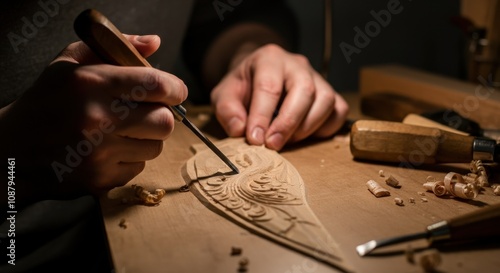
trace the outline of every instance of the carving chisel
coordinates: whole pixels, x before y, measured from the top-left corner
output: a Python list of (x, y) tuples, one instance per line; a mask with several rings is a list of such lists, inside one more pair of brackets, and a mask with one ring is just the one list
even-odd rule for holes
[(440, 242), (467, 242), (482, 239), (488, 239), (493, 240), (500, 237), (500, 204), (496, 204), (485, 208), (481, 208), (474, 211), (448, 220), (444, 220), (428, 226), (424, 232), (397, 237), (379, 240), (373, 240), (356, 247), (356, 251), (360, 256), (364, 256), (376, 249), (382, 247), (401, 243), (419, 239), (428, 239), (431, 243)]
[(472, 160), (481, 160), (485, 162), (500, 162), (500, 149), (495, 140), (490, 139), (456, 134), (435, 128), (406, 124), (395, 122), (368, 120), (358, 120), (351, 126), (350, 141), (350, 149), (354, 158), (364, 160), (369, 160), (399, 163), (408, 163), (417, 165), (439, 163), (466, 163)]
[[(109, 20), (99, 12), (93, 9), (89, 9), (84, 11), (75, 19), (74, 26), (75, 31), (79, 38), (84, 42), (104, 61), (110, 64), (125, 66), (138, 66), (153, 67), (141, 55), (135, 48)], [(193, 124), (185, 117), (186, 111), (180, 104), (176, 106), (168, 106), (174, 115), (175, 119), (182, 122), (185, 125), (198, 137), (226, 164), (230, 167), (233, 172), (239, 173), (238, 168)]]

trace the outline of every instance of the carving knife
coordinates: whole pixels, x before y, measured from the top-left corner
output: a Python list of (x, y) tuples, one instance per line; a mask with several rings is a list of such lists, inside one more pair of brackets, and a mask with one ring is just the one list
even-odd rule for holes
[[(139, 66), (152, 67), (149, 63), (108, 19), (98, 11), (91, 9), (87, 9), (80, 14), (75, 20), (74, 25), (75, 32), (83, 42), (84, 42), (104, 61), (111, 64), (123, 66)], [(175, 106), (168, 106), (174, 115), (175, 119), (182, 122), (185, 125), (213, 151), (224, 163), (230, 167), (233, 172), (239, 173), (238, 168), (192, 123), (186, 117), (186, 109), (180, 105)]]
[(427, 239), (432, 243), (440, 241), (441, 242), (449, 241), (456, 242), (467, 242), (480, 239), (488, 239), (493, 240), (500, 237), (500, 228), (498, 228), (500, 224), (500, 204), (496, 204), (485, 208), (481, 208), (474, 211), (448, 220), (444, 220), (428, 226), (424, 232), (379, 240), (373, 240), (356, 247), (357, 253), (361, 256), (365, 256), (377, 248), (420, 239)]
[(445, 163), (466, 163), (472, 160), (481, 160), (485, 162), (500, 162), (500, 147), (493, 139), (461, 135), (435, 128), (386, 121), (366, 120), (358, 120), (352, 126), (350, 136), (350, 150), (355, 159), (381, 161), (399, 163), (409, 163), (418, 166), (422, 164)]

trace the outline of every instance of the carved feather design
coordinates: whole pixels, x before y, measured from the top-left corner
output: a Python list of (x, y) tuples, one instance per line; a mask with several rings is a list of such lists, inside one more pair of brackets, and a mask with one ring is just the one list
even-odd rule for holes
[(230, 138), (217, 143), (218, 148), (239, 168), (240, 173), (236, 175), (230, 174), (231, 170), (211, 151), (203, 145), (193, 145), (196, 155), (187, 162), (186, 167), (190, 182), (197, 181), (191, 188), (193, 193), (205, 204), (214, 208), (223, 216), (244, 226), (254, 232), (279, 242), (291, 248), (347, 271), (347, 267), (341, 258), (336, 244), (317, 218), (306, 202), (304, 183), (299, 174), (293, 166), (276, 152), (268, 149), (263, 146), (251, 146), (245, 143), (243, 139)]

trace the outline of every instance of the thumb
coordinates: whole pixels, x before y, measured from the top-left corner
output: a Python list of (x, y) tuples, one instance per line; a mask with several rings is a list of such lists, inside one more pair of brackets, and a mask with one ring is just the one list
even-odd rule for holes
[(160, 37), (157, 35), (128, 35), (124, 34), (124, 35), (138, 51), (142, 56), (146, 58), (150, 56), (155, 52), (157, 51), (160, 45), (161, 41)]
[[(98, 57), (86, 44), (80, 41), (69, 45), (56, 57), (52, 63), (60, 61), (67, 61), (69, 62), (87, 65), (103, 63)], [(129, 35), (123, 34), (126, 38), (138, 51), (144, 58), (148, 57), (154, 53), (159, 48), (161, 41), (159, 36), (155, 35), (145, 35), (141, 36), (137, 35)]]

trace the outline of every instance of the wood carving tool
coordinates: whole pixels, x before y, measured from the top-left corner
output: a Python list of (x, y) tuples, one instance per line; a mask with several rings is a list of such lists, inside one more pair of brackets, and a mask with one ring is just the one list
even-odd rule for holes
[[(74, 26), (75, 31), (79, 38), (84, 42), (104, 61), (110, 64), (125, 66), (139, 66), (152, 67), (147, 61), (123, 35), (106, 17), (96, 10), (89, 9), (84, 11), (75, 19)], [(168, 106), (177, 121), (181, 121), (185, 125), (199, 138), (226, 164), (230, 167), (233, 172), (239, 173), (238, 168), (192, 123), (186, 117), (186, 109), (180, 105), (175, 106)]]
[(406, 124), (395, 122), (367, 120), (358, 120), (352, 126), (350, 136), (350, 150), (355, 159), (379, 161), (398, 163), (405, 162), (417, 164), (450, 163), (467, 163), (473, 160), (481, 160), (484, 162), (500, 162), (500, 148), (493, 139), (483, 138), (457, 134), (435, 128)]
[(485, 208), (481, 208), (474, 211), (448, 220), (444, 220), (428, 226), (424, 232), (379, 240), (373, 240), (356, 247), (356, 251), (360, 256), (364, 256), (376, 249), (382, 247), (401, 243), (419, 239), (427, 239), (431, 244), (437, 242), (468, 242), (481, 239), (494, 239), (500, 237), (500, 208), (500, 204), (496, 204)]
[(465, 117), (450, 109), (444, 109), (441, 107), (410, 98), (401, 95), (388, 93), (376, 93), (361, 97), (361, 110), (363, 114), (380, 120), (403, 122), (410, 115), (419, 115), (440, 124), (466, 133), (473, 136), (480, 137), (488, 137), (500, 141), (500, 130), (492, 128), (481, 128), (479, 124), (475, 121)]

